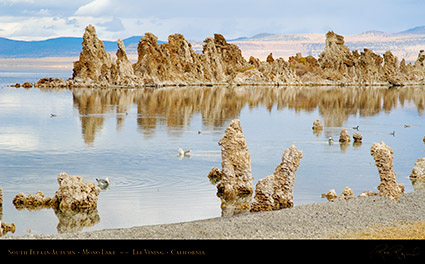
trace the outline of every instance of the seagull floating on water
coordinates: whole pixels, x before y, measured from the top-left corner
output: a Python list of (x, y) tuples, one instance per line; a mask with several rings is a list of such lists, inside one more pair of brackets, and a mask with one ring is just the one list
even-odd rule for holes
[(178, 152), (178, 155), (177, 155), (180, 160), (184, 158), (184, 157), (186, 158), (190, 158), (191, 149), (184, 150), (180, 148), (179, 148), (177, 152)]
[(180, 148), (178, 150), (178, 155), (181, 156), (189, 156), (191, 152), (191, 149), (184, 150)]
[(333, 139), (331, 135), (328, 140), (329, 144), (331, 145), (332, 144), (334, 140)]
[(107, 177), (104, 179), (95, 178), (95, 179), (97, 182), (99, 187), (103, 189), (107, 188), (109, 185), (110, 181), (108, 177)]

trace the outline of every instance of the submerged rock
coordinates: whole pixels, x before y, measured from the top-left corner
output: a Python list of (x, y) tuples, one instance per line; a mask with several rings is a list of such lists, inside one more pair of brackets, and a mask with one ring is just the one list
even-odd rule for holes
[(362, 134), (356, 132), (353, 134), (353, 138), (354, 142), (358, 143), (362, 142)]
[(398, 201), (398, 195), (404, 192), (404, 184), (397, 184), (396, 179), (396, 174), (393, 170), (393, 150), (389, 147), (383, 142), (379, 143), (373, 143), (371, 147), (370, 152), (375, 161), (379, 174), (381, 182), (379, 186), (377, 187), (379, 191), (379, 195), (385, 196), (389, 198), (394, 201)]
[(22, 84), (23, 89), (24, 88), (28, 88), (26, 89), (31, 88), (33, 87), (33, 83), (29, 82), (26, 82)]
[(18, 209), (38, 210), (39, 209), (45, 208), (49, 208), (53, 205), (54, 201), (51, 197), (46, 197), (42, 191), (38, 191), (37, 193), (33, 194), (29, 194), (27, 195), (21, 192), (16, 195), (12, 201), (13, 205)]
[(351, 141), (350, 136), (347, 130), (348, 129), (342, 129), (340, 133), (339, 142), (343, 143), (348, 142), (350, 142)]
[(297, 170), (300, 164), (300, 160), (303, 156), (301, 151), (296, 148), (295, 145), (291, 145), (288, 149), (285, 150), (282, 156), (282, 161), (276, 168), (273, 174), (265, 177), (264, 179), (259, 180), (256, 186), (254, 201), (251, 206), (251, 212), (267, 211), (276, 210), (293, 207), (293, 189)]
[(323, 125), (321, 121), (322, 120), (315, 120), (313, 123), (312, 129), (315, 130), (321, 130), (323, 129)]

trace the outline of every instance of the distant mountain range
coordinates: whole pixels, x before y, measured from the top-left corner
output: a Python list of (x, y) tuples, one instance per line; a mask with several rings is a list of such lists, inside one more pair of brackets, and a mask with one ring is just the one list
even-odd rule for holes
[[(240, 47), (244, 57), (249, 58), (250, 55), (263, 60), (272, 52), (274, 58), (281, 57), (285, 59), (299, 52), (304, 56), (309, 55), (318, 57), (325, 47), (325, 34), (321, 33), (301, 34), (276, 34), (263, 33), (248, 37), (242, 37), (237, 39), (229, 40)], [(415, 61), (418, 55), (420, 50), (425, 50), (425, 26), (422, 26), (395, 33), (388, 33), (380, 31), (372, 30), (357, 34), (349, 35), (344, 35), (345, 45), (352, 50), (357, 50), (361, 51), (365, 48), (372, 49), (375, 53), (380, 54), (390, 51), (401, 60), (403, 58), (408, 62)], [(194, 48), (202, 48), (198, 42), (198, 46), (193, 44)]]
[[(72, 57), (79, 56), (82, 49), (82, 38), (72, 37), (60, 37), (58, 38), (54, 38), (41, 41), (25, 41), (13, 40), (5, 38), (0, 38), (0, 58), (30, 58), (53, 57)], [(137, 50), (137, 45), (142, 36), (135, 36), (124, 39), (123, 41), (128, 50)], [(117, 49), (117, 45), (115, 41), (103, 41), (106, 52), (115, 52)], [(163, 43), (163, 41), (158, 41), (158, 43)]]
[[(300, 52), (304, 55), (309, 55), (318, 56), (324, 47), (325, 34), (281, 34), (262, 33), (249, 37), (242, 37), (235, 39), (230, 39), (227, 41), (237, 44), (241, 49), (245, 57), (254, 56), (263, 60), (271, 51), (275, 57), (281, 57), (286, 58)], [(388, 33), (372, 30), (357, 34), (344, 36), (347, 45), (351, 50), (358, 49), (369, 48), (378, 53), (383, 53), (387, 50), (391, 50), (394, 54), (400, 58), (405, 58), (409, 61), (414, 60), (420, 49), (425, 49), (425, 26), (420, 26), (396, 33)], [(72, 37), (60, 37), (39, 41), (21, 41), (4, 38), (0, 38), (0, 58), (32, 58), (55, 57), (78, 57), (82, 48), (82, 38)], [(123, 40), (128, 54), (137, 54), (137, 45), (142, 36), (133, 36)], [(118, 49), (115, 41), (104, 41), (105, 48), (107, 52), (114, 52)], [(202, 52), (202, 41), (190, 41), (195, 51)], [(164, 43), (164, 41), (158, 41), (158, 43)]]

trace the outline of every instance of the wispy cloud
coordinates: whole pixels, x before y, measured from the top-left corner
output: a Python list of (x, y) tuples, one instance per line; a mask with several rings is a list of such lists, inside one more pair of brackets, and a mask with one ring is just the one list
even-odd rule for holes
[(305, 0), (301, 1), (283, 0), (217, 0), (213, 1), (199, 0), (144, 0), (140, 1), (120, 0), (74, 0), (70, 1), (42, 0), (2, 0), (0, 6), (0, 36), (21, 39), (28, 39), (63, 36), (81, 36), (87, 23), (99, 27), (98, 33), (99, 37), (110, 40), (152, 32), (162, 39), (173, 33), (182, 33), (186, 38), (202, 40), (214, 33), (221, 33), (230, 38), (244, 36), (250, 36), (261, 32), (280, 33), (325, 33), (329, 28), (341, 34), (359, 33), (368, 30), (379, 30), (389, 32), (395, 32), (418, 26), (425, 25), (423, 18), (423, 10), (425, 10), (425, 0), (360, 0), (353, 2), (330, 0)]

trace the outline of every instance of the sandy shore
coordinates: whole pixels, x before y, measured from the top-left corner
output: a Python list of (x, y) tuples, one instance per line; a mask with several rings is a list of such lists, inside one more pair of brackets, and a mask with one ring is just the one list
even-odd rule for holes
[(309, 204), (296, 206), (292, 208), (269, 212), (249, 213), (228, 217), (222, 217), (181, 223), (134, 227), (130, 228), (110, 229), (88, 232), (48, 235), (7, 236), (6, 239), (316, 239), (343, 238), (344, 233), (364, 230), (369, 227), (383, 224), (389, 225), (399, 221), (415, 222), (420, 221), (425, 221), (425, 191), (410, 192), (399, 196), (399, 202), (394, 202), (385, 197), (375, 196), (339, 201)]

